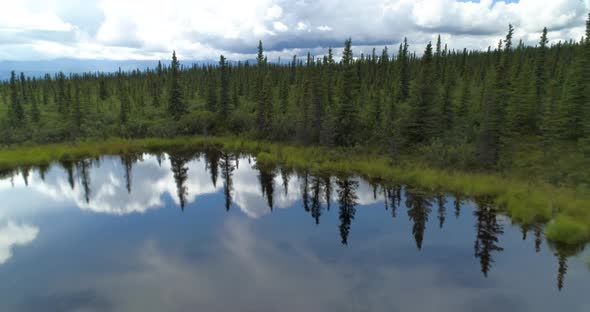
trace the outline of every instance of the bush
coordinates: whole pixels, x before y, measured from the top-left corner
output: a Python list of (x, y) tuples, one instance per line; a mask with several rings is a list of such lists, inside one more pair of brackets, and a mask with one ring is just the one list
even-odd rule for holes
[(590, 237), (590, 227), (582, 221), (569, 216), (562, 215), (557, 217), (548, 224), (545, 230), (546, 237), (551, 240), (570, 244), (574, 244), (579, 242), (588, 240)]

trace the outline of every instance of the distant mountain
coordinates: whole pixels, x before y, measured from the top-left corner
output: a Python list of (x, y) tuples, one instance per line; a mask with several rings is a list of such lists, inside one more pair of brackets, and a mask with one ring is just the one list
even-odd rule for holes
[[(115, 72), (119, 70), (128, 71), (136, 69), (144, 70), (147, 68), (155, 68), (159, 60), (125, 60), (121, 61), (113, 60), (72, 59), (56, 59), (54, 60), (24, 61), (0, 61), (0, 80), (9, 79), (12, 70), (18, 73), (24, 72), (26, 76), (35, 77), (41, 77), (47, 73), (52, 75), (61, 71), (67, 74), (72, 73), (101, 72)], [(216, 63), (217, 61), (206, 60), (200, 61), (191, 60), (187, 61), (181, 60), (181, 64), (187, 66), (194, 64), (203, 64)], [(162, 60), (162, 64), (168, 64), (170, 60)]]

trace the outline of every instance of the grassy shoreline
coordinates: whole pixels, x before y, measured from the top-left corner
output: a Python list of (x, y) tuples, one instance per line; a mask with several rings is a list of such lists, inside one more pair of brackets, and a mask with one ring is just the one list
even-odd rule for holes
[(22, 166), (32, 166), (46, 164), (59, 160), (74, 160), (86, 157), (94, 157), (106, 154), (119, 154), (129, 152), (156, 152), (168, 149), (201, 148), (214, 146), (231, 151), (252, 153), (257, 156), (257, 160), (262, 163), (277, 164), (297, 169), (305, 169), (317, 173), (357, 174), (367, 178), (412, 185), (434, 191), (440, 191), (473, 196), (493, 196), (509, 216), (518, 222), (528, 224), (548, 221), (545, 232), (547, 238), (555, 242), (569, 244), (578, 244), (590, 241), (590, 195), (571, 188), (553, 186), (545, 183), (487, 173), (471, 173), (448, 170), (435, 169), (419, 164), (403, 161), (393, 164), (386, 156), (347, 150), (281, 144), (231, 137), (182, 137), (171, 139), (141, 139), (137, 140), (111, 139), (100, 142), (87, 141), (76, 144), (59, 144), (36, 146), (22, 146), (0, 149), (0, 169)]

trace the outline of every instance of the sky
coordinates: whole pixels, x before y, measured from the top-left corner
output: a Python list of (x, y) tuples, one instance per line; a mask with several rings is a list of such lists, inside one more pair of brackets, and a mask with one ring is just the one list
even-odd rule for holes
[(305, 55), (309, 51), (314, 55), (324, 55), (329, 47), (334, 47), (337, 57), (346, 37), (351, 37), (355, 54), (368, 53), (376, 46), (378, 52), (385, 46), (396, 51), (400, 41), (407, 37), (412, 50), (420, 53), (429, 41), (434, 41), (439, 33), (450, 48), (486, 49), (497, 45), (498, 40), (505, 36), (509, 22), (516, 28), (515, 39), (533, 45), (537, 42), (543, 27), (548, 27), (550, 42), (581, 38), (584, 33), (584, 22), (590, 9), (590, 0), (513, 0), (509, 1), (485, 0), (476, 1), (458, 0), (365, 0), (361, 1), (333, 0), (218, 0), (212, 1), (196, 0), (42, 0), (0, 0), (0, 61), (37, 61), (68, 58), (102, 60), (150, 60), (170, 58), (172, 50), (176, 50), (180, 59), (201, 60), (215, 60), (222, 54), (233, 60), (254, 58), (258, 40), (262, 40), (270, 60), (289, 59), (294, 55)]

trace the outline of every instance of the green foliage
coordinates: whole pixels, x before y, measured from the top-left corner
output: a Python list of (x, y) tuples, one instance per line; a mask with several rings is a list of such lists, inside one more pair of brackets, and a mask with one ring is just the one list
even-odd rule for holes
[(348, 39), (345, 43), (341, 64), (344, 69), (341, 84), (340, 103), (336, 119), (336, 144), (343, 146), (353, 146), (355, 143), (355, 136), (357, 129), (358, 118), (356, 104), (353, 97), (353, 81), (354, 77), (353, 56), (351, 45), (351, 39)]
[(546, 231), (546, 235), (549, 239), (569, 244), (573, 244), (587, 240), (590, 238), (590, 227), (586, 224), (580, 222), (580, 221), (568, 216), (558, 216), (547, 225)]
[(411, 109), (407, 124), (405, 133), (407, 141), (411, 145), (426, 143), (435, 135), (439, 129), (438, 124), (438, 118), (436, 110), (436, 103), (434, 81), (432, 46), (429, 42), (426, 48), (422, 61), (420, 74), (411, 89), (410, 100), (410, 105)]
[(178, 120), (189, 111), (184, 101), (180, 78), (180, 74), (179, 63), (176, 56), (175, 52), (173, 52), (172, 61), (170, 71), (170, 79), (171, 81), (168, 110), (170, 114), (175, 120)]

